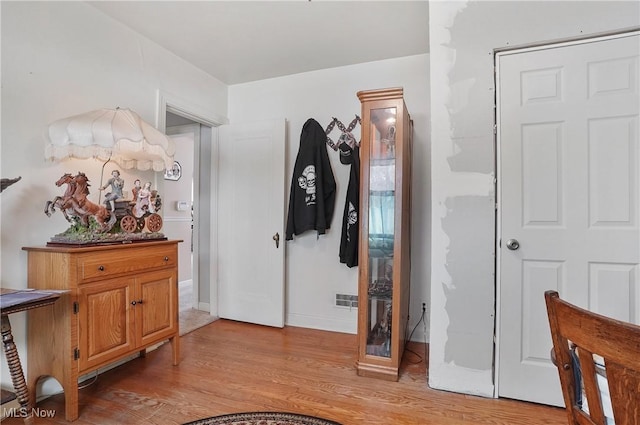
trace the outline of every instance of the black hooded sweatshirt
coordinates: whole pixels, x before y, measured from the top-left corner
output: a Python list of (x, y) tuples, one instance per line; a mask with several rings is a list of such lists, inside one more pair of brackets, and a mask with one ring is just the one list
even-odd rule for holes
[(359, 224), (359, 189), (360, 163), (358, 146), (350, 147), (344, 142), (340, 146), (341, 162), (345, 164), (351, 164), (350, 175), (345, 202), (341, 240), (339, 254), (340, 262), (345, 264), (350, 268), (358, 265)]
[(300, 145), (293, 172), (290, 194), (286, 235), (286, 240), (292, 240), (294, 235), (299, 235), (308, 230), (316, 230), (318, 235), (325, 234), (330, 227), (335, 205), (336, 184), (327, 152), (325, 131), (317, 121), (310, 117), (303, 126), (300, 138)]

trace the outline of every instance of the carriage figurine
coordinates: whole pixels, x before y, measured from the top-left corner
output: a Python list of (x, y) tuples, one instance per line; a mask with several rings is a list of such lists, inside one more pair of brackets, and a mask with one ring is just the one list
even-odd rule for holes
[(162, 218), (157, 212), (161, 209), (162, 202), (157, 190), (151, 190), (151, 184), (149, 181), (141, 188), (138, 179), (132, 191), (134, 196), (131, 200), (122, 199), (122, 186), (123, 182), (119, 177), (119, 172), (114, 170), (112, 179), (104, 186), (98, 189), (103, 190), (110, 184), (114, 190), (105, 196), (104, 206), (93, 203), (87, 197), (90, 185), (87, 176), (81, 172), (75, 175), (66, 172), (55, 184), (60, 187), (66, 183), (67, 187), (63, 196), (58, 196), (45, 204), (45, 215), (50, 216), (58, 208), (72, 225), (78, 224), (87, 229), (90, 227), (90, 218), (94, 219), (97, 224), (97, 233), (104, 233), (110, 232), (118, 222), (121, 231), (128, 234), (147, 231), (155, 234), (160, 231), (163, 223)]
[(150, 198), (150, 208), (136, 208), (136, 201), (120, 199), (115, 201), (115, 216), (120, 225), (121, 230), (126, 233), (133, 233), (142, 232), (145, 228), (151, 232), (159, 232), (163, 224), (162, 218), (157, 212), (161, 207), (161, 199), (156, 190), (152, 190)]

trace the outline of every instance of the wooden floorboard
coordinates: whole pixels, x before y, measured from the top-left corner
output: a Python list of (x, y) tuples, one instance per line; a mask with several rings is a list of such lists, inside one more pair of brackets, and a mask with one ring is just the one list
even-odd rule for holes
[[(400, 382), (389, 382), (357, 376), (355, 369), (356, 335), (290, 327), (278, 329), (224, 320), (219, 320), (181, 337), (182, 360), (179, 366), (171, 366), (171, 350), (169, 344), (100, 375), (95, 383), (80, 391), (80, 417), (74, 424), (118, 425), (127, 424), (181, 424), (197, 419), (223, 414), (254, 411), (283, 411), (323, 417), (343, 424), (390, 425), (412, 424), (465, 425), (565, 425), (567, 417), (562, 409), (504, 399), (491, 399), (433, 390), (428, 387), (425, 364), (425, 345), (412, 343), (410, 352), (405, 353)], [(54, 419), (36, 418), (35, 424), (64, 424), (64, 394), (53, 396), (38, 403), (37, 412), (55, 411)], [(6, 418), (2, 423), (8, 425), (23, 423), (15, 418)]]

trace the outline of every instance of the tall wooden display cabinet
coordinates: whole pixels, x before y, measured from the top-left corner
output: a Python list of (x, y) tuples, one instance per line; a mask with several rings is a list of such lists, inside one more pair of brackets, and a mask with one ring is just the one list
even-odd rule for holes
[(358, 375), (397, 381), (407, 335), (410, 279), (410, 239), (412, 122), (404, 102), (402, 87), (358, 92), (362, 107), (362, 139), (360, 151), (361, 158), (359, 268), (358, 325), (358, 355), (356, 367)]

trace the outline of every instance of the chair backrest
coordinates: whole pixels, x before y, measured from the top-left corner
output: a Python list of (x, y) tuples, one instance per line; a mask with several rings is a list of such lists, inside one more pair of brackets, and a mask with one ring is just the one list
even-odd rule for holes
[[(600, 389), (598, 383), (596, 366), (594, 355), (603, 359), (611, 404), (616, 425), (640, 425), (640, 326), (612, 319), (575, 306), (561, 299), (556, 291), (546, 291), (545, 297), (555, 357), (570, 425), (606, 425)], [(583, 409), (577, 396), (581, 392), (587, 397), (589, 414)], [(582, 391), (576, 381), (576, 371), (581, 378), (584, 387)], [(579, 362), (572, 362), (572, 350), (576, 351)], [(580, 371), (573, 370), (575, 363), (579, 364)]]

